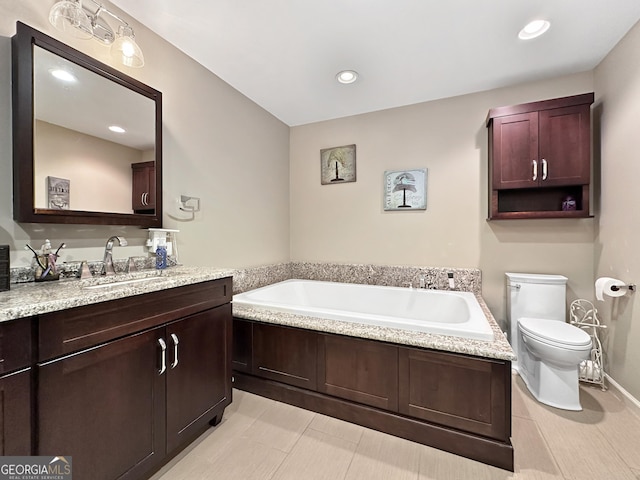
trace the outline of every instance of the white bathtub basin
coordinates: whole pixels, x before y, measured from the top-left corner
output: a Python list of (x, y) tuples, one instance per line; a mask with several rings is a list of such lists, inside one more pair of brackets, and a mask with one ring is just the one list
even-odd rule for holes
[(494, 341), (493, 331), (474, 294), (467, 292), (415, 289), (305, 280), (288, 280), (233, 296), (233, 305), (243, 306), (341, 321), (352, 322), (488, 341)]

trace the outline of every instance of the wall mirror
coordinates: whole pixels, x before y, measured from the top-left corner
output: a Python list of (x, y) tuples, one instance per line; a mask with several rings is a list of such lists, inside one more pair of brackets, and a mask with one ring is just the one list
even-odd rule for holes
[(120, 225), (137, 225), (143, 227), (162, 227), (162, 101), (160, 92), (18, 21), (16, 35), (12, 38), (13, 80), (13, 133), (14, 219), (19, 222), (38, 223)]

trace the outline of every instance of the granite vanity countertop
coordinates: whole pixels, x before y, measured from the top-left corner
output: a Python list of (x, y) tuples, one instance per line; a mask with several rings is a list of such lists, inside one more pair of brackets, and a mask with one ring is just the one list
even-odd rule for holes
[(494, 340), (491, 342), (472, 339), (385, 327), (318, 318), (234, 305), (233, 310), (234, 317), (263, 322), (355, 337), (364, 338), (408, 346), (412, 346), (512, 361), (516, 359), (514, 352), (481, 296), (475, 295), (485, 314), (494, 334)]
[[(72, 279), (46, 282), (35, 282), (11, 285), (11, 290), (0, 293), (0, 322), (42, 314), (157, 291), (232, 276), (233, 270), (198, 267), (177, 266), (161, 270), (145, 270), (128, 274), (94, 278), (85, 280)], [(96, 288), (95, 285), (112, 284), (111, 286)]]

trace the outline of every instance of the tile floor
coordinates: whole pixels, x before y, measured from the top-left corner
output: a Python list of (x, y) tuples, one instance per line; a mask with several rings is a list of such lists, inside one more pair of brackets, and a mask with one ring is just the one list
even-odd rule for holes
[(603, 392), (597, 387), (581, 386), (582, 412), (568, 412), (541, 405), (533, 399), (518, 376), (513, 376), (513, 439), (516, 472), (512, 473), (402, 439), (240, 391), (234, 389), (234, 401), (227, 409), (220, 425), (204, 434), (186, 450), (154, 476), (151, 480), (319, 480), (504, 480), (509, 479), (640, 480), (640, 418), (627, 408), (614, 390)]

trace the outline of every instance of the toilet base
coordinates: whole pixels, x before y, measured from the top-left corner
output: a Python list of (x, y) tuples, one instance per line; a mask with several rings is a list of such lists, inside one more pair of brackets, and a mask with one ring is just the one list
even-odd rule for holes
[(582, 411), (579, 396), (578, 365), (570, 366), (562, 366), (546, 363), (534, 357), (525, 347), (521, 352), (518, 362), (518, 372), (531, 394), (540, 402), (555, 408), (573, 411)]

